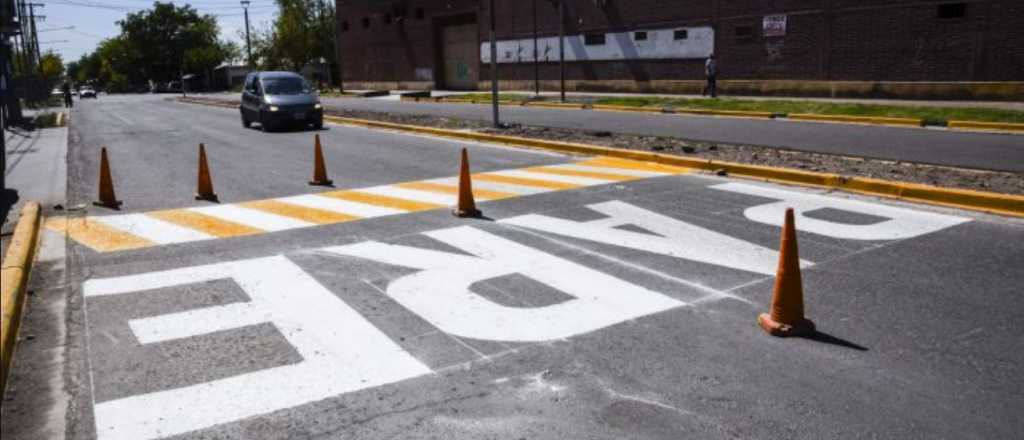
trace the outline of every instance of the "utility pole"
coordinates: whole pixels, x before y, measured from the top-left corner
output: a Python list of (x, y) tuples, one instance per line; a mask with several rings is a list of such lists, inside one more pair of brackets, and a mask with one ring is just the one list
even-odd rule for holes
[(538, 37), (538, 23), (537, 4), (537, 0), (533, 0), (532, 4), (533, 8), (533, 57), (534, 71), (535, 93), (536, 97), (540, 95), (539, 66)]
[(492, 85), (492, 98), (493, 120), (494, 128), (501, 128), (499, 114), (498, 76), (496, 35), (495, 30), (496, 24), (494, 0), (489, 0), (490, 26), (491, 79)]
[(564, 41), (565, 39), (565, 15), (564, 0), (558, 0), (559, 14), (559, 40), (560, 86), (561, 102), (566, 102), (565, 55)]
[(253, 68), (253, 62), (251, 49), (250, 30), (248, 11), (248, 8), (250, 4), (250, 0), (241, 0), (240, 2), (244, 10), (245, 27), (246, 33), (247, 57), (247, 63), (250, 68)]

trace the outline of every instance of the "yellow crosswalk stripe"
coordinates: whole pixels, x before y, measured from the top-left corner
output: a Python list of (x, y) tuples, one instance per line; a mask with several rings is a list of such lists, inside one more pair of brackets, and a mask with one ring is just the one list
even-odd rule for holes
[(171, 210), (152, 212), (146, 214), (150, 216), (181, 226), (197, 230), (216, 237), (223, 238), (259, 234), (264, 232), (263, 230), (214, 217), (190, 210), (177, 209), (179, 210)]
[(319, 193), (318, 195), (356, 202), (402, 210), (409, 212), (421, 211), (441, 208), (444, 206), (435, 204), (416, 201), (354, 191), (336, 191), (332, 192)]
[(619, 174), (599, 172), (586, 171), (552, 167), (538, 167), (534, 168), (527, 168), (523, 170), (548, 174), (569, 176), (584, 177), (606, 180), (613, 181), (625, 181), (638, 179), (638, 177)]
[(557, 190), (563, 190), (580, 188), (582, 185), (525, 178), (507, 176), (492, 174), (476, 174), (472, 176), (474, 180), (488, 181), (492, 182), (513, 184), (527, 186), (550, 189)]
[(582, 162), (578, 162), (579, 165), (583, 165), (610, 168), (620, 168), (662, 173), (679, 174), (687, 173), (692, 171), (692, 169), (648, 162), (633, 161), (603, 156), (598, 158)]
[(265, 200), (241, 203), (238, 206), (244, 207), (282, 216), (322, 225), (327, 224), (332, 224), (355, 220), (359, 219), (360, 217), (329, 211), (301, 206), (287, 203), (272, 199), (270, 200)]
[[(394, 185), (398, 187), (447, 194), (458, 195), (458, 187), (432, 182), (408, 182)], [(473, 188), (473, 193), (475, 197), (488, 200), (496, 200), (520, 196), (517, 194), (505, 192)]]
[(97, 251), (104, 252), (135, 249), (153, 246), (153, 242), (102, 224), (87, 218), (72, 218), (60, 217), (47, 220), (45, 225), (47, 229), (65, 234), (74, 240)]

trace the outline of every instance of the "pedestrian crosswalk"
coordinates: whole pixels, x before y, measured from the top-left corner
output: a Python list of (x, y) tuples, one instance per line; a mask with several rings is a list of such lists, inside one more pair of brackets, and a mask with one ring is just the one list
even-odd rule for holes
[[(238, 203), (105, 216), (51, 218), (46, 223), (47, 229), (65, 234), (78, 243), (99, 252), (111, 252), (158, 246), (253, 235), (445, 208), (456, 204), (458, 195), (458, 177), (450, 177), (346, 190), (342, 190)], [(572, 163), (479, 173), (472, 176), (474, 196), (478, 201), (483, 202), (655, 177), (688, 173), (690, 169), (607, 157), (599, 157)]]

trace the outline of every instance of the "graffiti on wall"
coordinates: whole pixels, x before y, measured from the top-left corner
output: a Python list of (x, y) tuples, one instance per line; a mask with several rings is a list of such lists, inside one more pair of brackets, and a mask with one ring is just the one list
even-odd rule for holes
[[(565, 61), (591, 61), (647, 59), (702, 59), (714, 52), (714, 30), (710, 27), (690, 27), (686, 28), (648, 29), (613, 33), (604, 33), (603, 41), (596, 39), (601, 44), (596, 44), (593, 40), (588, 45), (584, 34), (565, 36)], [(528, 38), (516, 40), (499, 40), (496, 44), (499, 63), (517, 63), (534, 61), (534, 39)], [(557, 62), (559, 58), (559, 37), (547, 37), (537, 39), (537, 58), (542, 62)], [(482, 42), (480, 51), (482, 63), (489, 63), (491, 58), (489, 42)]]

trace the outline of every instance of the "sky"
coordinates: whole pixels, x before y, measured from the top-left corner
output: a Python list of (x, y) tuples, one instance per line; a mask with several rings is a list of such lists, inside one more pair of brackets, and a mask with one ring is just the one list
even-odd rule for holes
[[(116, 22), (124, 18), (128, 13), (150, 8), (154, 0), (33, 0), (46, 6), (36, 9), (36, 14), (45, 16), (44, 20), (36, 22), (42, 51), (49, 49), (61, 54), (65, 63), (79, 59), (81, 55), (92, 52), (103, 39), (115, 36), (121, 31)], [(244, 32), (243, 10), (238, 0), (201, 0), (183, 1), (167, 1), (179, 5), (190, 4), (201, 13), (215, 15), (221, 30), (221, 38), (238, 42), (244, 52), (244, 34), (239, 37), (239, 31)], [(252, 0), (249, 8), (250, 28), (263, 27), (270, 23), (277, 11), (274, 0)]]

